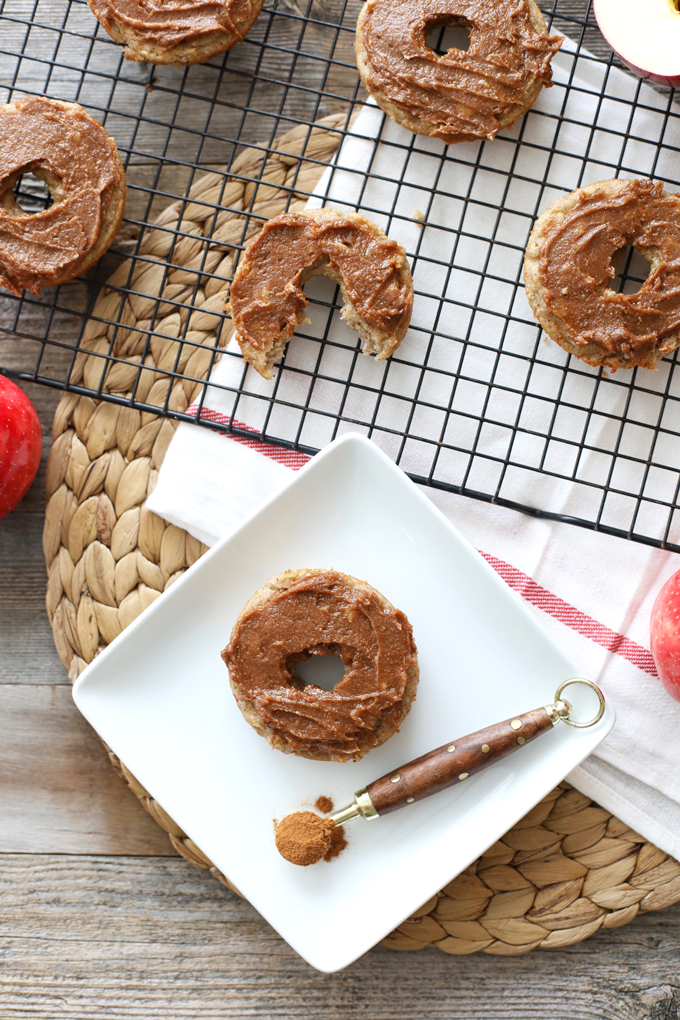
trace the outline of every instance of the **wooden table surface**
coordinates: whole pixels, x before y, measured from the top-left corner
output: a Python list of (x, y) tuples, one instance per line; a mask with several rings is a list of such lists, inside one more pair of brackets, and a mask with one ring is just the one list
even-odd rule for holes
[[(111, 769), (101, 743), (74, 706), (66, 673), (55, 650), (44, 604), (46, 576), (41, 544), (44, 509), (44, 465), (58, 392), (28, 383), (25, 388), (40, 413), (45, 437), (43, 465), (30, 492), (15, 511), (0, 522), (0, 1019), (119, 1020), (180, 1020), (236, 1017), (389, 1020), (529, 1020), (583, 1020), (596, 1017), (611, 1020), (677, 1020), (680, 1016), (680, 906), (639, 917), (627, 927), (599, 932), (587, 941), (559, 951), (538, 951), (512, 959), (481, 954), (454, 958), (434, 949), (405, 954), (378, 947), (338, 975), (321, 975), (305, 964), (251, 907), (176, 854), (167, 839)], [(362, 909), (370, 909), (370, 893), (356, 888)]]

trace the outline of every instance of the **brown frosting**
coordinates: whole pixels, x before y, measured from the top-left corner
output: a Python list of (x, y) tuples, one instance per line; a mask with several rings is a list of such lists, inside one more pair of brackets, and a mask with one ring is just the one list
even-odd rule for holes
[(240, 338), (260, 350), (268, 349), (274, 339), (291, 338), (298, 321), (298, 315), (309, 304), (301, 287), (313, 270), (323, 263), (340, 273), (349, 299), (360, 317), (371, 326), (394, 337), (409, 321), (412, 299), (409, 287), (404, 284), (404, 255), (402, 247), (361, 217), (338, 214), (320, 220), (302, 213), (286, 213), (270, 219), (249, 246), (231, 287), (231, 310)]
[[(271, 733), (282, 737), (293, 751), (313, 744), (315, 751), (350, 757), (378, 744), (374, 731), (382, 721), (398, 727), (403, 717), (403, 698), (407, 680), (407, 668), (417, 660), (410, 624), (404, 614), (380, 599), (373, 590), (334, 570), (304, 573), (287, 588), (241, 618), (222, 656), (229, 669), (230, 678), (242, 698), (252, 703), (261, 722)], [(293, 666), (314, 654), (338, 654), (347, 669), (341, 681), (329, 692), (310, 684), (304, 687)]]
[[(572, 343), (578, 346), (595, 343), (609, 351), (625, 354), (634, 351), (639, 355), (647, 348), (663, 349), (663, 340), (680, 331), (680, 197), (664, 192), (662, 184), (644, 180), (632, 180), (616, 194), (609, 194), (606, 181), (596, 192), (582, 193), (573, 209), (547, 231), (540, 250), (539, 277), (544, 289), (544, 300), (551, 313), (559, 319), (568, 332)], [(655, 266), (637, 294), (616, 293), (609, 287), (616, 270), (612, 267), (612, 255), (628, 244), (644, 252), (647, 248)]]
[(117, 23), (134, 34), (138, 39), (152, 44), (160, 50), (169, 50), (181, 43), (198, 39), (213, 33), (223, 33), (242, 41), (244, 36), (239, 27), (251, 19), (253, 11), (251, 0), (89, 0), (92, 11), (107, 31), (111, 33), (112, 23)]
[[(121, 180), (115, 144), (100, 124), (83, 111), (42, 97), (24, 99), (0, 109), (0, 283), (18, 296), (22, 287), (37, 293), (90, 251), (97, 241), (104, 211), (115, 188)], [(14, 203), (12, 191), (21, 175), (32, 172), (47, 179), (55, 198), (54, 204), (43, 212), (26, 214)]]
[[(382, 93), (389, 101), (406, 112), (435, 127), (432, 133), (448, 144), (479, 137), (492, 139), (500, 128), (500, 118), (526, 99), (526, 87), (533, 80), (551, 85), (550, 60), (564, 40), (537, 32), (531, 22), (527, 0), (370, 0), (362, 15), (362, 38), (371, 66), (368, 82), (369, 91)], [(442, 25), (459, 25), (469, 29), (469, 49), (465, 51), (454, 48), (440, 56), (427, 46), (425, 39), (430, 28)]]

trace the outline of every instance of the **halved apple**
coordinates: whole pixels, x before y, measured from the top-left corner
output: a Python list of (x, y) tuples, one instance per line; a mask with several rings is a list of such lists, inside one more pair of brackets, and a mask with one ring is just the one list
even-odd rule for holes
[(663, 85), (673, 87), (680, 85), (680, 13), (674, 0), (594, 0), (593, 9), (600, 29), (607, 42), (624, 63), (642, 78)]

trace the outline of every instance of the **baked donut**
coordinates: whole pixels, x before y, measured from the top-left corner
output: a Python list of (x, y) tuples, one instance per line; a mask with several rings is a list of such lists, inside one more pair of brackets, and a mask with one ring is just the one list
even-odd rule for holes
[[(358, 18), (355, 44), (358, 69), (364, 86), (377, 103), (392, 119), (415, 133), (441, 138), (447, 143), (494, 138), (499, 129), (508, 127), (534, 104), (542, 86), (551, 84), (550, 60), (563, 41), (561, 37), (548, 35), (544, 18), (533, 0), (366, 0)], [(428, 30), (445, 25), (463, 27), (469, 31), (469, 50), (452, 49), (440, 57), (425, 43)]]
[[(658, 360), (680, 346), (680, 196), (664, 192), (662, 184), (646, 180), (608, 180), (588, 185), (554, 201), (539, 218), (531, 233), (525, 255), (524, 274), (527, 297), (537, 319), (548, 335), (566, 350), (593, 366), (605, 366), (610, 369), (641, 367), (654, 369)], [(636, 294), (615, 293), (610, 284), (616, 273), (616, 255), (629, 245), (637, 248), (652, 265), (649, 277)]]
[[(123, 216), (126, 191), (124, 171), (115, 143), (102, 126), (77, 105), (37, 96), (0, 107), (0, 284), (19, 297), (22, 287), (39, 294), (41, 288), (63, 283), (82, 273), (99, 259), (113, 241)], [(21, 176), (31, 172), (46, 183), (55, 202), (39, 213), (26, 213), (15, 202), (13, 191)]]
[[(277, 750), (316, 760), (343, 762), (357, 759), (395, 734), (414, 701), (419, 674), (416, 649), (407, 617), (367, 583), (334, 570), (304, 569), (287, 571), (267, 581), (246, 604), (233, 627), (230, 642), (222, 654), (236, 701), (246, 721)], [(346, 669), (343, 677), (330, 693), (312, 684), (305, 685), (294, 666), (314, 655), (338, 654)]]
[(272, 367), (279, 359), (297, 324), (309, 321), (303, 310), (309, 304), (301, 288), (314, 274), (329, 277), (340, 285), (344, 303), (340, 317), (361, 336), (364, 354), (376, 354), (376, 360), (384, 360), (394, 352), (405, 335), (411, 318), (413, 295), (412, 277), (404, 249), (372, 222), (357, 214), (325, 208), (295, 213), (284, 213), (268, 221), (245, 250), (234, 276), (228, 306), (236, 328), (236, 337), (245, 360), (267, 379), (272, 379)]
[(231, 48), (243, 39), (259, 15), (264, 0), (173, 0), (169, 3), (162, 0), (88, 0), (93, 13), (110, 36), (117, 42), (125, 44), (124, 55), (128, 60), (147, 61), (157, 64), (183, 65), (200, 63)]

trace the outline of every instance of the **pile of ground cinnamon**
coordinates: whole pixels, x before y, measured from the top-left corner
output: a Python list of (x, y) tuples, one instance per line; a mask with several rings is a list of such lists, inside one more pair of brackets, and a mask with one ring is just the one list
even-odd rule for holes
[(276, 825), (275, 840), (278, 851), (287, 860), (296, 865), (307, 866), (321, 861), (332, 848), (331, 833), (335, 824), (329, 819), (323, 819), (308, 810), (287, 815)]

